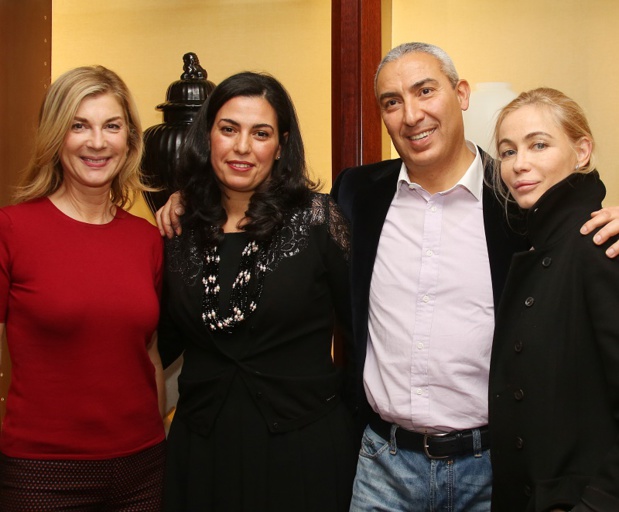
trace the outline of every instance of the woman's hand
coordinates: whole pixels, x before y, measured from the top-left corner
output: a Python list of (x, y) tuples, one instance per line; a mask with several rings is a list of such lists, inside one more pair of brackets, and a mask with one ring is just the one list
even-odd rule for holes
[[(606, 207), (591, 214), (592, 219), (586, 222), (581, 228), (580, 232), (584, 235), (592, 232), (597, 228), (601, 228), (595, 235), (593, 239), (595, 244), (600, 245), (604, 243), (610, 238), (619, 234), (619, 206), (613, 206), (611, 207)], [(617, 241), (606, 250), (606, 255), (610, 258), (615, 258), (619, 253), (619, 241)]]
[(165, 205), (158, 210), (155, 215), (156, 220), (161, 236), (166, 236), (171, 239), (175, 234), (180, 235), (182, 230), (181, 227), (180, 218), (184, 213), (184, 208), (181, 201), (181, 194), (177, 191), (171, 195)]

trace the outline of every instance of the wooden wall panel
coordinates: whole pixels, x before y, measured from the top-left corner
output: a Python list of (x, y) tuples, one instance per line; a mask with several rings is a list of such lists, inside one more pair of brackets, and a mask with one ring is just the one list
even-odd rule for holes
[(6, 205), (10, 201), (11, 188), (17, 181), (18, 172), (25, 167), (30, 156), (33, 130), (36, 125), (39, 107), (51, 77), (51, 22), (52, 4), (51, 0), (0, 0), (0, 206)]
[(332, 0), (332, 133), (333, 179), (344, 168), (379, 161), (381, 157), (381, 121), (373, 90), (373, 79), (376, 68), (381, 58), (381, 0)]
[[(12, 187), (17, 183), (19, 171), (25, 167), (31, 154), (32, 137), (42, 99), (51, 79), (51, 26), (52, 0), (0, 0), (0, 207), (9, 204)], [(0, 422), (4, 414), (6, 393), (10, 376), (10, 367), (5, 340), (2, 340), (0, 350)]]
[[(334, 181), (342, 169), (381, 160), (381, 122), (380, 113), (376, 103), (373, 87), (374, 74), (381, 58), (381, 0), (332, 0), (332, 176)], [(340, 335), (336, 333), (333, 353), (336, 364), (343, 364), (345, 359)]]

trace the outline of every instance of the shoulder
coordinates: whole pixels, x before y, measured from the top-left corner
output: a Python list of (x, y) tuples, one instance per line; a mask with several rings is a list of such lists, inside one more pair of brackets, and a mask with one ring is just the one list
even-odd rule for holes
[(380, 178), (393, 172), (399, 172), (402, 164), (402, 160), (398, 158), (398, 159), (387, 160), (355, 167), (345, 168), (338, 176), (337, 181), (362, 180), (372, 179), (371, 180)]
[(339, 217), (344, 218), (339, 206), (338, 206), (333, 197), (328, 194), (320, 193), (312, 193), (311, 198), (311, 204), (308, 210), (311, 225), (322, 224), (328, 224)]
[(40, 221), (48, 218), (49, 207), (51, 203), (45, 198), (40, 198), (25, 202), (0, 208), (0, 222), (3, 225), (18, 225), (22, 223), (26, 225), (34, 221)]
[(350, 236), (350, 224), (332, 197), (326, 194), (321, 194), (315, 193), (312, 197), (312, 205), (311, 224), (314, 225), (324, 226), (329, 238), (337, 243), (343, 249), (348, 252)]
[(334, 183), (331, 193), (338, 203), (346, 203), (351, 200), (359, 193), (363, 194), (366, 191), (372, 191), (375, 187), (395, 185), (402, 165), (402, 159), (394, 159), (371, 164), (364, 165), (345, 169), (339, 174)]
[(129, 233), (133, 236), (138, 237), (142, 240), (148, 241), (154, 244), (158, 247), (163, 247), (163, 242), (162, 238), (156, 227), (147, 220), (130, 213), (123, 209), (119, 208), (116, 215), (117, 224), (119, 228)]

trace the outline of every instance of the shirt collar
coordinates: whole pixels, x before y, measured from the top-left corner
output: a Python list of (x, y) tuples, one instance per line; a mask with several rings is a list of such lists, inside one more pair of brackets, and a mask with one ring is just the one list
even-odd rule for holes
[[(469, 191), (478, 201), (481, 201), (483, 188), (484, 170), (482, 159), (478, 147), (470, 141), (466, 141), (467, 147), (475, 153), (475, 158), (461, 179), (452, 187), (448, 190), (439, 192), (441, 194), (446, 194), (457, 188), (462, 188)], [(410, 180), (405, 164), (402, 162), (397, 182), (397, 193), (401, 188), (404, 183), (411, 189), (424, 189), (420, 185)]]

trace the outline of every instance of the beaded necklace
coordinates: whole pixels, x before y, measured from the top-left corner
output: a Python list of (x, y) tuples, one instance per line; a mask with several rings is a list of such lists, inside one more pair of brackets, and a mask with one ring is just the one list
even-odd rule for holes
[[(220, 300), (219, 269), (220, 257), (217, 244), (205, 251), (205, 266), (202, 280), (204, 287), (202, 320), (211, 331), (223, 331), (230, 332), (237, 325), (245, 320), (256, 310), (262, 291), (267, 266), (259, 257), (264, 254), (261, 244), (255, 241), (250, 241), (245, 247), (242, 252), (238, 273), (233, 283), (230, 299), (230, 314), (223, 318), (220, 311)], [(252, 292), (249, 287), (252, 277), (255, 279), (256, 284)]]

